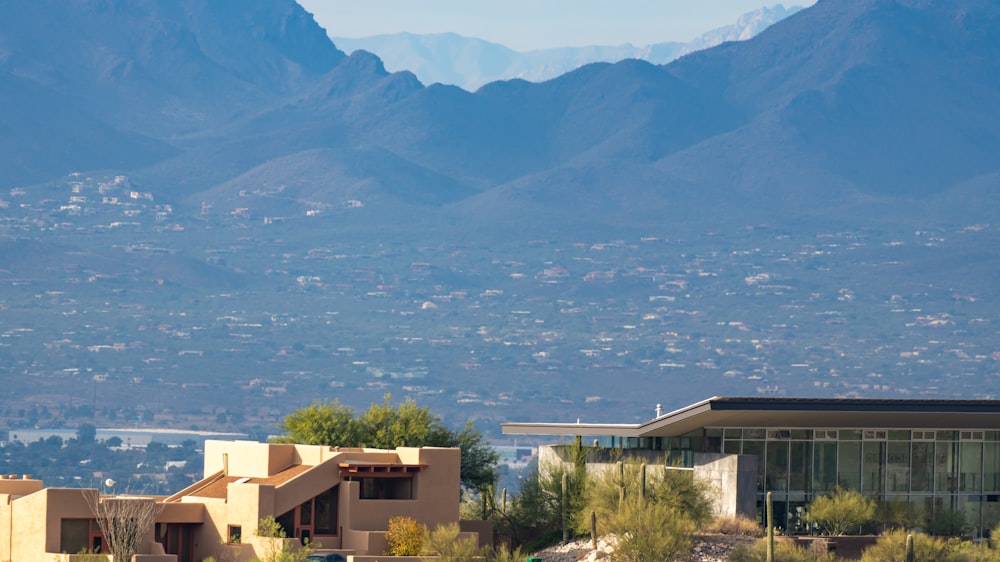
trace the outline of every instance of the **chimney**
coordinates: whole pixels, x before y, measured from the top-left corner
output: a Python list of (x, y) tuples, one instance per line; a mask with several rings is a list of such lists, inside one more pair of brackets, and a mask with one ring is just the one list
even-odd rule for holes
[(662, 407), (660, 403), (658, 403), (657, 402), (655, 411), (656, 413), (656, 418), (658, 418), (662, 416)]

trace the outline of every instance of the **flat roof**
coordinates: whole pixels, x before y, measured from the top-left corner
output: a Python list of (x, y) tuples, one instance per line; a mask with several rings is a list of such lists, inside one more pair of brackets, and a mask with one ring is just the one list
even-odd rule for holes
[(713, 397), (638, 424), (564, 423), (509, 422), (501, 425), (503, 434), (544, 435), (646, 437), (666, 437), (683, 435), (704, 427), (814, 428), (927, 429), (1000, 429), (1000, 400), (863, 399), (840, 398)]

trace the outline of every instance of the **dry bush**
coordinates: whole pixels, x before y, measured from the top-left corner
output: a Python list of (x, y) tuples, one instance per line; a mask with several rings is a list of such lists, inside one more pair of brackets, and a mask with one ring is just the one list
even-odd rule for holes
[(735, 536), (739, 536), (760, 537), (764, 535), (764, 530), (759, 523), (745, 516), (720, 516), (715, 518), (702, 528), (703, 532)]
[(385, 537), (389, 547), (387, 554), (395, 556), (416, 556), (422, 552), (427, 536), (427, 529), (411, 517), (401, 516), (396, 516), (389, 519), (387, 531)]

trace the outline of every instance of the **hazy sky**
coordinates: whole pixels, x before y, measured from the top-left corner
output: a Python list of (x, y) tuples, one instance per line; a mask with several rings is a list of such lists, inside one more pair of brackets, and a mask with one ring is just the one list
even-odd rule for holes
[[(489, 40), (519, 50), (566, 46), (635, 44), (640, 45), (668, 41), (687, 41), (711, 29), (731, 24), (742, 14), (776, 2), (765, 0), (298, 0), (332, 36), (357, 37), (396, 32), (429, 33), (455, 32), (461, 35)], [(784, 5), (811, 5), (815, 0), (793, 1)]]

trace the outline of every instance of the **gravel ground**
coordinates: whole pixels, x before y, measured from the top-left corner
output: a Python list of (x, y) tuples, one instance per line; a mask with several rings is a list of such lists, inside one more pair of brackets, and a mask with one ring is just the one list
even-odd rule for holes
[[(591, 542), (587, 540), (571, 541), (550, 547), (530, 556), (541, 558), (542, 562), (595, 562), (606, 557), (613, 548), (614, 537), (604, 537), (599, 540), (596, 550), (591, 548)], [(745, 537), (726, 535), (698, 535), (696, 539), (691, 553), (685, 562), (726, 562), (729, 558), (729, 554), (738, 544), (751, 544), (758, 539), (750, 537)]]

